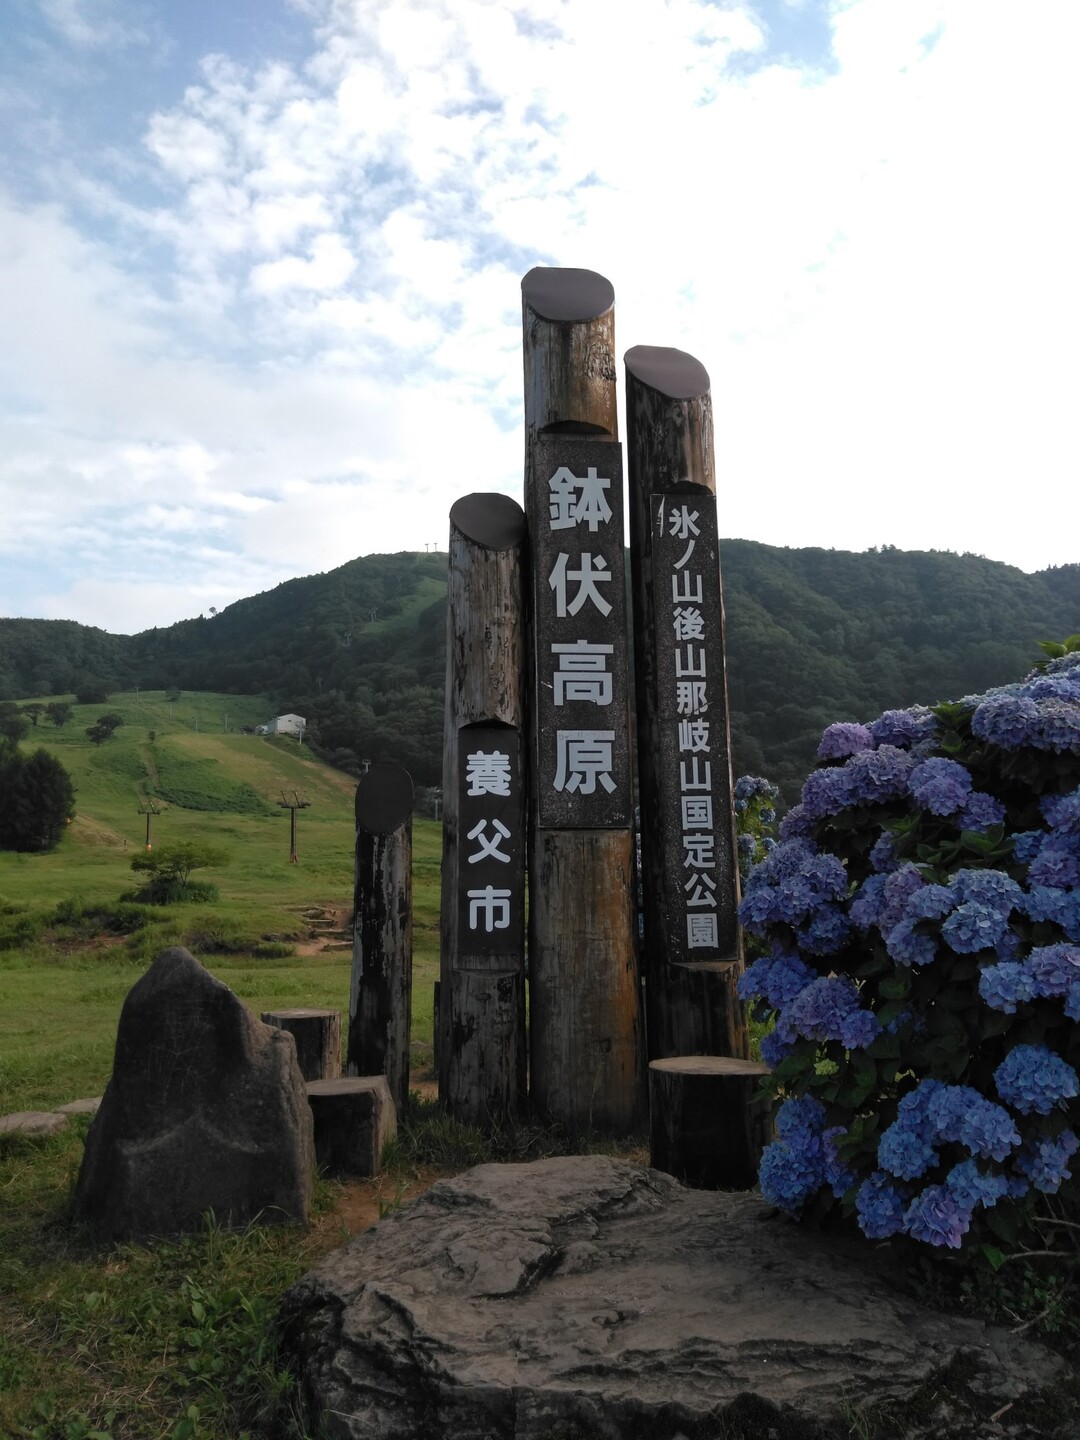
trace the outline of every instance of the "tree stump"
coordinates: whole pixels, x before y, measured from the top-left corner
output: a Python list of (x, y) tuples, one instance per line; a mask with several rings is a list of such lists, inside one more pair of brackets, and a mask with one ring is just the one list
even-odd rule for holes
[(762, 1063), (730, 1057), (693, 1055), (659, 1059), (649, 1063), (651, 1166), (677, 1177), (693, 1188), (744, 1190), (755, 1186), (760, 1154), (771, 1133), (771, 1101), (758, 1095), (759, 1080), (771, 1071)]
[(291, 1034), (295, 1041), (298, 1065), (305, 1081), (333, 1079), (341, 1075), (341, 1011), (326, 1009), (297, 1008), (265, 1012), (260, 1016), (263, 1022)]
[(396, 1111), (386, 1077), (379, 1075), (309, 1081), (307, 1092), (314, 1123), (316, 1162), (331, 1173), (370, 1177), (381, 1172), (383, 1148), (396, 1132)]

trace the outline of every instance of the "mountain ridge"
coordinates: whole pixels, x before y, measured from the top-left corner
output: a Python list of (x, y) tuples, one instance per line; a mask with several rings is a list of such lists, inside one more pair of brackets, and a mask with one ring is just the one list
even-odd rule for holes
[[(736, 771), (766, 773), (793, 800), (823, 727), (834, 720), (867, 720), (884, 709), (951, 699), (1018, 678), (1038, 657), (1037, 642), (1080, 631), (1080, 564), (1054, 567), (1030, 575), (1002, 562), (948, 551), (905, 551), (889, 546), (863, 552), (775, 546), (730, 538), (721, 542), (732, 732)], [(363, 759), (397, 758), (424, 784), (438, 784), (441, 770), (447, 556), (441, 552), (407, 552), (360, 557), (325, 573), (295, 578), (210, 615), (120, 636), (70, 620), (0, 619), (0, 699), (70, 692), (89, 676), (115, 689), (137, 686), (269, 695), (280, 708), (307, 715), (309, 738), (333, 763), (356, 770)]]

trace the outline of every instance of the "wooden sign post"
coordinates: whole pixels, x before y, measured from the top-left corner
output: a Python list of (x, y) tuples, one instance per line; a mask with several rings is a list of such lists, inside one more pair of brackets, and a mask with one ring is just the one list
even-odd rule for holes
[(471, 494), (451, 508), (448, 580), (446, 716), (443, 770), (443, 851), (438, 1063), (440, 1102), (458, 1120), (487, 1128), (519, 1117), (525, 1105), (527, 1072), (525, 1025), (525, 862), (526, 821), (523, 730), (525, 644), (523, 583), (525, 515), (515, 501), (498, 494)]
[(699, 361), (679, 350), (639, 345), (626, 353), (632, 575), (633, 581), (647, 1033), (649, 1059), (695, 1055), (747, 1057), (749, 1042), (744, 1009), (734, 990), (742, 965), (737, 910), (739, 896), (728, 718), (723, 605), (718, 547), (711, 399), (708, 375)]
[(593, 1127), (624, 1133), (634, 1128), (642, 1113), (642, 1032), (632, 905), (632, 798), (628, 711), (622, 483), (615, 386), (613, 292), (608, 280), (588, 270), (535, 268), (522, 280), (526, 433), (525, 502), (531, 549), (529, 944), (531, 1099), (537, 1113), (576, 1132)]
[(412, 928), (411, 900), (413, 783), (407, 771), (395, 763), (373, 764), (355, 788), (356, 854), (354, 900), (355, 916), (346, 1072), (350, 1076), (385, 1075), (400, 1118), (406, 1112), (409, 1090), (409, 1051), (411, 1016)]

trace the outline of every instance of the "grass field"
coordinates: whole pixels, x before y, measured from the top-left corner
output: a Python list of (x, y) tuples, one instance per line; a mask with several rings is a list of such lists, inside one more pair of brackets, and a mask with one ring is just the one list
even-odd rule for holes
[[(198, 694), (170, 703), (161, 692), (113, 695), (104, 706), (75, 706), (72, 720), (60, 730), (42, 720), (22, 744), (27, 751), (41, 744), (64, 763), (77, 787), (77, 816), (55, 852), (41, 855), (0, 852), (0, 1112), (56, 1105), (84, 1095), (99, 1094), (109, 1074), (116, 1020), (123, 997), (153, 956), (168, 944), (185, 943), (255, 1011), (303, 1004), (348, 1009), (349, 953), (285, 954), (308, 938), (307, 909), (352, 910), (354, 857), (353, 778), (323, 764), (292, 739), (242, 735), (239, 726), (265, 722), (270, 712), (257, 698)], [(149, 802), (161, 811), (150, 819), (155, 846), (176, 839), (209, 841), (229, 852), (229, 865), (205, 874), (221, 891), (216, 903), (134, 909), (118, 902), (139, 884), (130, 860), (143, 852)], [(414, 1055), (417, 1074), (430, 1065), (433, 983), (438, 973), (438, 917), (441, 832), (435, 822), (414, 820)], [(109, 741), (95, 747), (83, 731), (105, 710), (123, 714), (124, 724)], [(297, 796), (311, 803), (297, 815), (298, 864), (289, 863), (290, 813), (277, 802)]]
[[(0, 1114), (56, 1107), (73, 1099), (100, 1095), (110, 1074), (117, 1021), (125, 995), (162, 947), (184, 943), (254, 1011), (305, 1005), (348, 1010), (351, 956), (347, 949), (310, 951), (308, 909), (349, 917), (353, 897), (355, 780), (319, 762), (293, 740), (240, 734), (272, 714), (257, 698), (197, 694), (169, 703), (163, 692), (112, 695), (106, 705), (77, 707), (61, 730), (43, 720), (22, 743), (27, 752), (42, 745), (63, 761), (77, 788), (77, 816), (53, 854), (0, 853)], [(341, 1186), (320, 1181), (314, 1223), (306, 1229), (251, 1229), (237, 1236), (214, 1229), (168, 1244), (94, 1253), (65, 1224), (88, 1121), (81, 1117), (67, 1133), (45, 1141), (0, 1139), (0, 1437), (54, 1440), (165, 1436), (178, 1440), (306, 1434), (291, 1379), (276, 1368), (271, 1321), (280, 1290), (346, 1235)], [(413, 1078), (430, 1072), (433, 981), (437, 976), (441, 830), (433, 821), (414, 820), (414, 933)], [(144, 850), (147, 807), (153, 801), (152, 843), (200, 839), (228, 851), (229, 865), (204, 875), (221, 892), (217, 902), (154, 907), (121, 902), (140, 883), (130, 861)], [(368, 1188), (390, 1205), (416, 1181), (406, 1144), (392, 1173)], [(124, 724), (109, 741), (95, 747), (84, 730), (106, 711), (123, 714)], [(296, 865), (289, 862), (290, 813), (277, 802), (297, 795), (310, 804), (298, 813)]]

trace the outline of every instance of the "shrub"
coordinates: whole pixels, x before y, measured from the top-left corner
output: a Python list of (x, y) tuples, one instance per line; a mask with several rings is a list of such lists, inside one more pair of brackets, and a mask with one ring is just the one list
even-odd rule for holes
[(776, 1025), (761, 1047), (784, 1099), (759, 1172), (763, 1195), (792, 1213), (824, 1213), (839, 1204), (871, 1239), (900, 1234), (950, 1249), (989, 1235), (1009, 1243), (1045, 1216), (1047, 1201), (1071, 1180), (1070, 1159), (1079, 1147), (1080, 980), (1080, 640), (1075, 639), (1022, 682), (938, 707), (887, 712), (869, 726), (842, 724), (827, 729), (800, 804), (781, 822), (781, 842), (751, 874), (739, 914), (746, 929), (765, 949), (740, 981), (741, 994)]
[(217, 890), (212, 884), (191, 880), (193, 870), (227, 865), (229, 861), (228, 852), (209, 843), (194, 841), (176, 841), (133, 857), (131, 861), (132, 870), (147, 874), (150, 878), (142, 889), (125, 898), (152, 904), (166, 904), (184, 901), (209, 901), (217, 898)]

